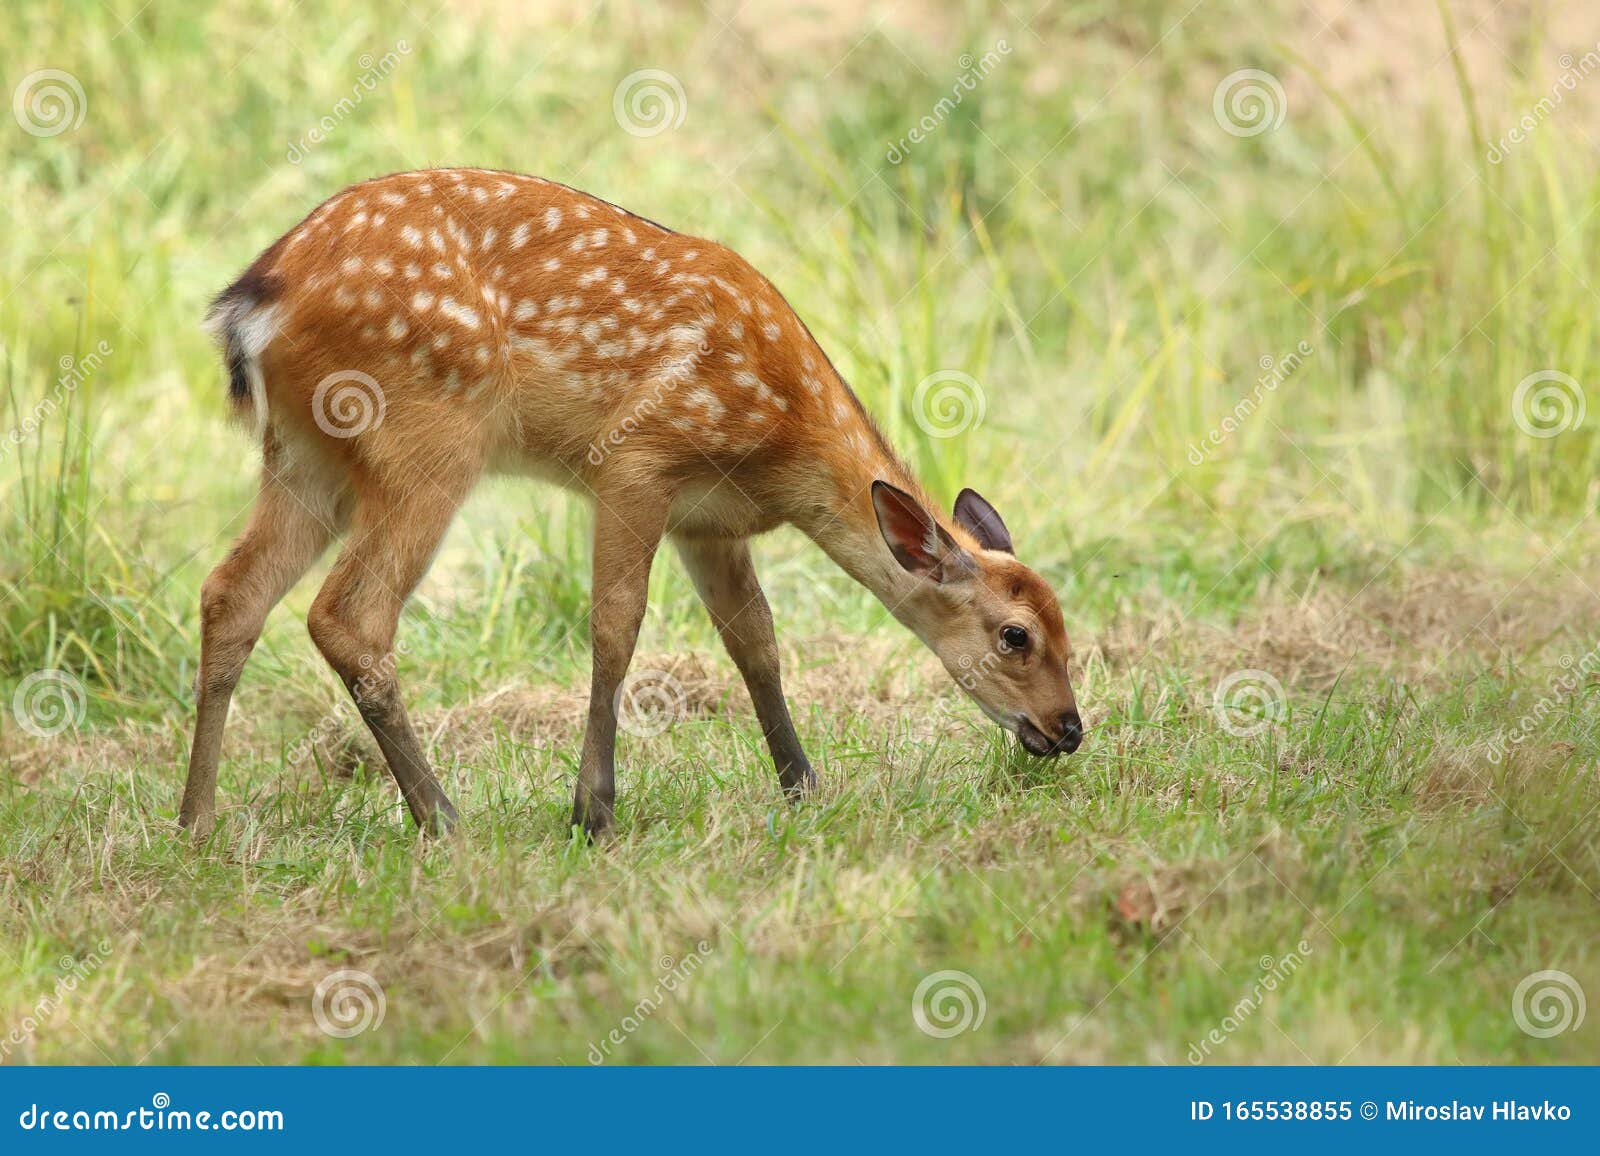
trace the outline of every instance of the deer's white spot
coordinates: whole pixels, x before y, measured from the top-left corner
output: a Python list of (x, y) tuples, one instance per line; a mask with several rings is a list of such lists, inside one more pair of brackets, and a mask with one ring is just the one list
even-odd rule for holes
[(546, 209), (544, 216), (546, 231), (552, 233), (558, 229), (562, 221), (562, 215), (561, 211), (558, 207), (552, 206)]
[(603, 266), (598, 266), (582, 274), (578, 279), (578, 284), (585, 287), (597, 284), (607, 278), (607, 269)]
[(690, 391), (685, 397), (685, 404), (705, 409), (709, 418), (714, 421), (722, 416), (726, 408), (722, 402), (708, 389), (701, 387)]
[(423, 291), (418, 291), (413, 295), (412, 302), (412, 306), (416, 311), (423, 312), (432, 308), (434, 301), (434, 296), (431, 292)]
[(530, 300), (524, 299), (518, 301), (512, 317), (516, 321), (527, 321), (537, 315), (538, 310), (536, 304)]
[(446, 296), (440, 299), (439, 308), (441, 313), (469, 329), (476, 330), (480, 327), (481, 320), (477, 312), (469, 307), (458, 302), (452, 296)]
[(513, 249), (520, 249), (525, 246), (529, 238), (530, 231), (527, 222), (517, 224), (511, 235), (511, 245)]
[(374, 261), (373, 266), (374, 270), (383, 276), (389, 276), (393, 274), (394, 270), (394, 266), (392, 261), (385, 257), (381, 257)]
[(403, 339), (409, 331), (409, 326), (401, 316), (395, 315), (389, 321), (387, 327), (387, 333), (390, 338), (396, 341)]
[(420, 247), (422, 239), (420, 231), (414, 226), (408, 224), (402, 227), (401, 234), (403, 241), (411, 247), (415, 248)]
[(494, 243), (497, 236), (497, 230), (492, 226), (485, 229), (480, 242), (480, 249), (487, 251)]

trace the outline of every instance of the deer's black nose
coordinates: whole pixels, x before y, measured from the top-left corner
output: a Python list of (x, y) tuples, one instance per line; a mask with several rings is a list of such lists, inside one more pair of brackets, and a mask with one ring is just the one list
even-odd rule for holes
[(1059, 753), (1070, 754), (1077, 750), (1082, 741), (1083, 733), (1081, 718), (1076, 711), (1070, 711), (1063, 714), (1059, 720), (1061, 736), (1055, 744), (1055, 748)]

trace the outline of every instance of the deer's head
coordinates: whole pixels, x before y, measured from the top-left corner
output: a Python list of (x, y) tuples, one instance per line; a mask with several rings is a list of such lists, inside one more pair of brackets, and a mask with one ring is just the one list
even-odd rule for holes
[(871, 492), (881, 534), (899, 565), (917, 579), (911, 593), (894, 612), (934, 651), (951, 675), (993, 721), (1015, 734), (1028, 753), (1046, 758), (1074, 752), (1082, 742), (1083, 729), (1068, 674), (1070, 646), (1057, 598), (1045, 580), (1015, 558), (1011, 537), (995, 508), (973, 490), (963, 490), (954, 505), (953, 522), (970, 542), (961, 542), (907, 492), (877, 480)]

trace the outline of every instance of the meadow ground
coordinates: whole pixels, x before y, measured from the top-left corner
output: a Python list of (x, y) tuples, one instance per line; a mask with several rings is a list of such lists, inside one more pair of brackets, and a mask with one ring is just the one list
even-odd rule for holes
[[(11, 117), (1, 128), (0, 406), (0, 1058), (7, 1062), (1583, 1063), (1600, 1058), (1600, 749), (1593, 706), (1600, 664), (1599, 440), (1585, 394), (1595, 344), (1600, 48), (1581, 4), (1079, 3), (551, 4), (233, 0), (208, 6), (38, 0), (0, 12)], [(651, 671), (666, 713), (621, 742), (617, 837), (591, 848), (565, 827), (586, 685), (587, 512), (549, 488), (495, 481), (474, 498), (402, 624), (401, 678), (464, 823), (452, 840), (421, 843), (303, 627), (320, 568), (273, 614), (237, 695), (226, 741), (217, 836), (195, 849), (175, 825), (190, 723), (198, 587), (249, 509), (255, 452), (224, 420), (223, 373), (197, 322), (210, 295), (318, 200), (361, 176), (448, 162), (536, 171), (733, 246), (775, 280), (936, 495), (975, 484), (1007, 515), (1021, 554), (1061, 590), (1090, 737), (1070, 760), (1031, 761), (980, 717), (920, 646), (793, 533), (760, 546), (799, 729), (823, 780), (816, 799), (785, 807), (740, 684), (670, 555), (659, 559), (637, 670)]]

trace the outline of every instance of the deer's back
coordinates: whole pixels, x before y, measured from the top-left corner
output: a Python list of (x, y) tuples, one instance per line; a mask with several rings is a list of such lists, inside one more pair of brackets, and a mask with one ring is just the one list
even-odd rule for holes
[[(767, 280), (724, 246), (675, 232), (566, 186), (515, 173), (454, 168), (397, 174), (355, 185), (325, 202), (267, 250), (218, 300), (212, 319), (228, 343), (260, 356), (266, 407), (273, 424), (293, 427), (332, 450), (380, 466), (429, 454), (472, 454), (491, 467), (590, 478), (619, 455), (647, 453), (660, 465), (693, 475), (742, 468), (824, 437), (841, 452), (864, 451), (871, 433), (864, 414), (797, 317)], [(344, 389), (378, 390), (383, 416), (351, 436), (328, 409)]]

